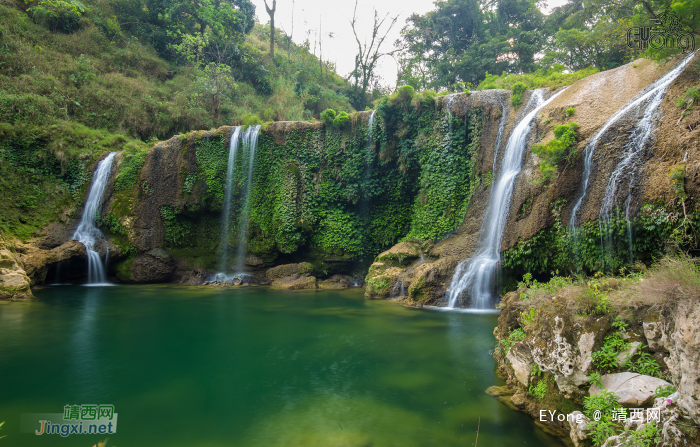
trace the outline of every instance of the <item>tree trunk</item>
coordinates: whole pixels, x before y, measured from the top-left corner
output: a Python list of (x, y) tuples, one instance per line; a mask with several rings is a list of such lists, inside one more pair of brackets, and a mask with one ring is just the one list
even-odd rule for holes
[(272, 8), (269, 7), (266, 0), (264, 0), (265, 5), (267, 12), (270, 17), (270, 55), (274, 63), (274, 38), (275, 30), (274, 19), (274, 15), (276, 11), (276, 0), (272, 0)]

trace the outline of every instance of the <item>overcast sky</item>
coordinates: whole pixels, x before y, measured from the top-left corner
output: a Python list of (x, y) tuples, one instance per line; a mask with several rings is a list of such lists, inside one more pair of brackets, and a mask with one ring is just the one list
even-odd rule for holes
[[(336, 63), (338, 73), (344, 77), (354, 69), (354, 59), (358, 49), (350, 24), (355, 4), (353, 0), (337, 1), (317, 0), (278, 0), (275, 18), (276, 25), (288, 34), (292, 33), (292, 11), (293, 13), (293, 31), (292, 40), (298, 44), (309, 38), (312, 53), (322, 25), (323, 59)], [(394, 47), (394, 43), (398, 38), (407, 18), (414, 13), (423, 14), (434, 9), (434, 0), (386, 0), (381, 2), (369, 0), (359, 0), (357, 27), (361, 40), (370, 39), (373, 25), (373, 8), (377, 10), (381, 17), (388, 13), (392, 16), (399, 16), (398, 21), (386, 39), (382, 50), (387, 51)], [(395, 86), (397, 65), (391, 57), (383, 57), (377, 71), (383, 79), (383, 85)], [(263, 0), (252, 0), (256, 7), (256, 14), (260, 23), (267, 23), (269, 19)], [(549, 8), (563, 4), (567, 0), (548, 0)], [(272, 6), (272, 1), (268, 0), (268, 5)], [(333, 38), (329, 37), (328, 33), (333, 33)], [(320, 52), (317, 46), (316, 55)], [(385, 27), (390, 22), (388, 18)]]

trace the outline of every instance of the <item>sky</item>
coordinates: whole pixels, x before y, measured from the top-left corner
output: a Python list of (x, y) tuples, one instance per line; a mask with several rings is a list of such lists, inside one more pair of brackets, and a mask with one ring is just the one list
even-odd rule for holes
[[(347, 76), (353, 69), (358, 47), (350, 23), (355, 5), (355, 1), (301, 0), (278, 0), (274, 23), (287, 34), (292, 33), (292, 41), (301, 44), (308, 38), (312, 53), (320, 34), (322, 39), (323, 53), (323, 60), (334, 62), (338, 73), (342, 76)], [(381, 18), (388, 13), (391, 18), (398, 15), (398, 19), (385, 41), (381, 51), (391, 51), (408, 17), (414, 13), (423, 14), (434, 9), (434, 0), (388, 0), (382, 1), (358, 0), (356, 28), (361, 41), (369, 43), (373, 24), (373, 10), (376, 9)], [(383, 85), (391, 87), (395, 85), (398, 66), (393, 58), (387, 56), (380, 59), (377, 71), (381, 77)], [(264, 0), (251, 0), (256, 7), (256, 15), (260, 23), (266, 23), (270, 20), (265, 8)], [(553, 7), (566, 3), (566, 0), (548, 0), (548, 9), (542, 9), (546, 13)], [(387, 19), (382, 30), (386, 28), (391, 19)], [(319, 56), (319, 50), (317, 46), (315, 55)], [(268, 5), (272, 7), (272, 1), (268, 0)]]

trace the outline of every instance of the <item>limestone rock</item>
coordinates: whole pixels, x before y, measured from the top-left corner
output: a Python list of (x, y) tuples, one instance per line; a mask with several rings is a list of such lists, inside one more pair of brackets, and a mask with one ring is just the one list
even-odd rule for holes
[(647, 340), (647, 342), (650, 351), (655, 352), (659, 351), (666, 350), (661, 343), (663, 334), (662, 330), (662, 326), (659, 322), (653, 321), (648, 322), (644, 322), (643, 325), (644, 334)]
[(654, 401), (654, 393), (659, 386), (665, 385), (669, 385), (669, 383), (661, 379), (641, 374), (629, 372), (608, 374), (602, 376), (601, 379), (603, 386), (602, 388), (595, 384), (592, 385), (589, 391), (591, 396), (601, 392), (604, 389), (614, 392), (619, 398), (619, 404), (629, 407), (641, 407), (651, 405)]
[(339, 290), (349, 288), (352, 284), (350, 280), (346, 277), (342, 275), (335, 275), (325, 280), (317, 282), (317, 284), (319, 289), (335, 290)]
[(308, 289), (317, 289), (316, 278), (312, 276), (291, 275), (273, 280), (271, 285), (274, 287), (291, 290)]
[(506, 358), (510, 363), (514, 371), (514, 373), (517, 379), (523, 386), (527, 388), (529, 384), (529, 379), (532, 368), (535, 364), (535, 362), (532, 357), (529, 347), (523, 342), (518, 342), (513, 345), (506, 356)]
[[(43, 284), (46, 278), (49, 268), (59, 263), (67, 261), (81, 261), (77, 263), (79, 267), (83, 267), (82, 261), (86, 260), (87, 256), (85, 246), (77, 240), (69, 240), (63, 244), (50, 250), (34, 249), (30, 249), (20, 257), (28, 277), (32, 280), (32, 284)], [(88, 271), (81, 268), (80, 276), (84, 276)]]
[(32, 297), (30, 286), (30, 280), (26, 273), (19, 264), (13, 253), (7, 250), (0, 250), (0, 299), (11, 299), (28, 298)]
[(307, 275), (313, 272), (313, 264), (306, 262), (295, 264), (286, 264), (273, 267), (267, 270), (266, 276), (269, 281), (275, 281), (275, 280), (293, 275)]
[(617, 354), (616, 359), (618, 366), (623, 367), (627, 362), (629, 360), (637, 353), (641, 345), (641, 342), (630, 342), (628, 348), (624, 350)]
[(575, 411), (571, 413), (570, 426), (570, 437), (575, 447), (582, 447), (588, 444), (582, 441), (589, 439), (588, 432), (586, 426), (592, 421), (580, 411)]
[(583, 331), (576, 341), (576, 346), (571, 345), (567, 339), (566, 334), (568, 322), (561, 316), (555, 316), (552, 325), (551, 321), (541, 327), (533, 339), (538, 341), (532, 348), (533, 359), (539, 366), (541, 370), (552, 373), (560, 390), (567, 398), (579, 392), (578, 387), (588, 382), (587, 372), (591, 365), (593, 348), (595, 344), (596, 336), (594, 332)]
[(131, 266), (131, 278), (134, 282), (141, 283), (148, 283), (165, 282), (171, 280), (176, 267), (174, 258), (170, 252), (161, 248), (156, 248), (136, 257)]
[(425, 242), (418, 239), (412, 239), (400, 243), (392, 247), (388, 250), (378, 255), (376, 259), (377, 262), (382, 262), (394, 265), (409, 264), (423, 254), (428, 252), (433, 245), (431, 241)]
[(665, 361), (672, 375), (674, 384), (680, 395), (677, 404), (696, 424), (700, 424), (700, 367), (700, 306), (700, 302), (695, 296), (679, 302), (671, 317), (664, 326), (664, 343), (670, 353)]
[(252, 267), (260, 267), (264, 266), (265, 262), (265, 260), (254, 254), (251, 253), (246, 255), (245, 260), (245, 265)]

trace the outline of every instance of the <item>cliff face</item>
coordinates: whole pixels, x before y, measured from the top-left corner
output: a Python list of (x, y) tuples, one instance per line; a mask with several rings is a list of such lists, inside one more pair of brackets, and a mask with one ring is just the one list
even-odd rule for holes
[[(613, 172), (623, 158), (634, 127), (644, 113), (643, 107), (621, 118), (599, 141), (593, 153), (589, 183), (577, 218), (580, 234), (576, 247), (572, 247), (566, 230), (576, 202), (582, 191), (585, 149), (596, 132), (626, 103), (649, 89), (651, 84), (678, 64), (679, 59), (660, 65), (650, 61), (640, 60), (621, 67), (584, 78), (568, 88), (541, 110), (529, 136), (528, 148), (551, 141), (555, 125), (578, 123), (576, 155), (559, 163), (551, 180), (544, 179), (539, 169), (540, 159), (527, 149), (523, 169), (516, 179), (502, 244), (502, 286), (512, 287), (524, 273), (548, 275), (555, 270), (594, 272), (601, 270), (612, 272), (629, 264), (630, 249), (635, 260), (647, 261), (658, 256), (685, 216), (692, 222), (698, 219), (695, 202), (700, 184), (697, 122), (700, 117), (697, 111), (682, 111), (674, 101), (700, 79), (691, 62), (669, 87), (653, 122), (655, 130), (648, 144), (635, 160), (639, 167), (632, 183), (630, 174), (620, 182), (613, 200), (617, 207), (602, 230), (598, 222), (602, 203)], [(380, 254), (370, 269), (366, 282), (386, 285), (368, 289), (368, 297), (389, 297), (397, 284), (402, 284), (405, 291), (403, 301), (410, 305), (441, 304), (457, 264), (472, 255), (477, 246), (490, 188), (486, 187), (475, 195), (460, 227), (453, 235), (437, 243), (421, 261), (419, 255), (403, 258), (401, 266), (386, 260), (390, 252)], [(508, 135), (525, 111), (510, 111), (500, 155)], [(628, 190), (632, 192), (629, 204), (631, 250), (625, 217)], [(675, 182), (668, 173), (678, 166), (683, 172)], [(679, 185), (687, 197), (685, 215), (679, 196)], [(679, 233), (691, 232), (687, 223)], [(483, 152), (494, 152), (493, 145)]]

